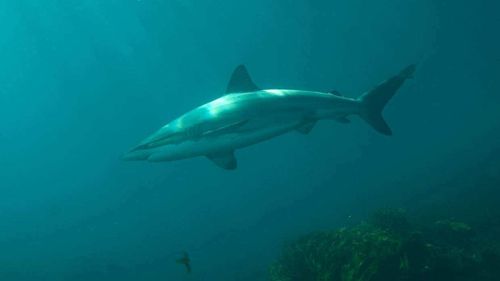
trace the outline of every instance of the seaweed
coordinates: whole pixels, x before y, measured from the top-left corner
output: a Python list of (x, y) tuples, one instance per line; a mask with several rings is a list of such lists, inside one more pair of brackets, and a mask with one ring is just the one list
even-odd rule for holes
[(459, 281), (478, 280), (499, 280), (500, 254), (490, 247), (480, 248), (485, 243), (475, 243), (472, 228), (465, 223), (451, 220), (441, 220), (424, 227), (416, 227), (410, 224), (404, 211), (400, 209), (383, 209), (374, 213), (370, 220), (351, 227), (334, 230), (313, 232), (285, 245), (279, 259), (270, 266), (269, 273), (271, 281), (363, 281), (402, 280), (406, 281), (429, 280), (455, 280)]

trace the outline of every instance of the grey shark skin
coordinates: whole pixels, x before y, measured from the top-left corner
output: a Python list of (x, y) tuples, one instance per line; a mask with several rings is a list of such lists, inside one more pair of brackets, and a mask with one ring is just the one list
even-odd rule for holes
[(407, 78), (411, 78), (415, 69), (415, 65), (410, 65), (394, 76), (357, 98), (342, 97), (336, 90), (330, 93), (298, 90), (276, 89), (260, 90), (253, 82), (244, 66), (240, 65), (234, 70), (225, 95), (190, 111), (164, 126), (123, 156), (123, 160), (144, 160), (154, 162), (171, 161), (200, 156), (205, 156), (217, 165), (228, 170), (236, 169), (237, 163), (234, 153), (235, 150), (258, 143), (294, 130), (307, 135), (318, 120), (329, 119), (349, 124), (349, 116), (358, 115), (377, 131), (385, 135), (392, 135), (391, 130), (382, 117), (383, 108), (401, 86)]

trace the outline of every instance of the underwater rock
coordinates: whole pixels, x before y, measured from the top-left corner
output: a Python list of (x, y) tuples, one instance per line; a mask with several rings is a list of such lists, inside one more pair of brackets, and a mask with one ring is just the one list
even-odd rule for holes
[(464, 223), (452, 221), (442, 221), (436, 224), (440, 227), (450, 230), (461, 238), (451, 243), (440, 243), (441, 239), (435, 239), (435, 235), (442, 235), (447, 232), (429, 232), (413, 226), (409, 223), (403, 210), (395, 209), (384, 209), (375, 213), (369, 223), (362, 223), (357, 226), (335, 230), (314, 232), (285, 245), (280, 258), (269, 268), (270, 281), (373, 281), (392, 280), (396, 281), (447, 280), (471, 281), (476, 280), (500, 280), (499, 267), (500, 255), (492, 249), (486, 252), (479, 247), (470, 247), (471, 240), (467, 240), (467, 244), (461, 244), (468, 235), (473, 232), (470, 226)]

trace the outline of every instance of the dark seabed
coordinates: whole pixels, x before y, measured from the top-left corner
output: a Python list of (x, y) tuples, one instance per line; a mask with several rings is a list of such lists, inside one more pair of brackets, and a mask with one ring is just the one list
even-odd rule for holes
[[(449, 280), (500, 280), (500, 69), (500, 1), (430, 0), (333, 1), (321, 0), (286, 1), (126, 0), (13, 0), (0, 2), (0, 279), (8, 281), (111, 280), (297, 281)], [(293, 132), (235, 152), (240, 166), (234, 172), (221, 169), (202, 157), (173, 162), (155, 163), (121, 161), (121, 156), (145, 137), (184, 112), (223, 95), (233, 68), (244, 63), (259, 87), (336, 91), (355, 98), (411, 63), (417, 63), (416, 73), (389, 103), (384, 114), (394, 133), (390, 138), (379, 134), (355, 116), (350, 124), (322, 120), (307, 136)]]

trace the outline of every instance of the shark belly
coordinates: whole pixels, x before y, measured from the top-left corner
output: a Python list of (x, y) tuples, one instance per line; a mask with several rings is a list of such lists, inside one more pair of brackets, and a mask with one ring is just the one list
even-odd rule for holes
[(258, 143), (267, 140), (285, 133), (294, 129), (302, 122), (299, 121), (290, 121), (288, 122), (278, 123), (257, 128), (255, 128), (255, 122), (251, 124), (253, 128), (243, 128), (240, 130), (217, 136), (203, 138), (198, 140), (194, 140), (190, 139), (178, 144), (169, 144), (155, 149), (149, 152), (146, 159), (152, 162), (171, 161), (178, 160), (200, 156), (204, 156), (222, 152), (231, 151)]

